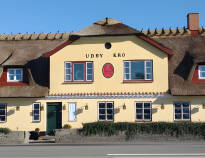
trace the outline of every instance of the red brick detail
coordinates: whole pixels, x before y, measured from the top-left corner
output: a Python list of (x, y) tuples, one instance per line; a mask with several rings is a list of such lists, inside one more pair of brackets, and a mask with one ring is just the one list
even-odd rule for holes
[(61, 49), (68, 45), (72, 43), (72, 41), (70, 40), (67, 41), (58, 46), (54, 49), (44, 54), (44, 57), (49, 57)]
[(198, 30), (190, 30), (192, 36), (198, 36), (199, 34)]
[(205, 79), (199, 79), (198, 70), (198, 65), (197, 65), (195, 70), (193, 74), (192, 81), (194, 83), (205, 83)]
[(1, 76), (0, 77), (0, 86), (28, 86), (28, 84), (24, 82), (7, 82), (7, 70), (8, 69), (4, 68)]
[(167, 48), (163, 46), (157, 42), (146, 36), (137, 36), (141, 39), (142, 39), (152, 45), (163, 51), (169, 55), (172, 55), (173, 53), (173, 51), (172, 50)]

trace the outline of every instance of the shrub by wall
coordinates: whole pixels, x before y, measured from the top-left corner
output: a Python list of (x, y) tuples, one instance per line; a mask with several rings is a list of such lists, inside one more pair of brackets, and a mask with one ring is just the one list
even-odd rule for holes
[(87, 123), (83, 124), (83, 128), (78, 130), (79, 134), (86, 136), (97, 135), (110, 136), (122, 134), (122, 133), (126, 135), (126, 138), (130, 139), (131, 138), (141, 134), (157, 135), (174, 136), (176, 137), (188, 135), (199, 136), (203, 136), (201, 137), (205, 138), (205, 123), (182, 122), (166, 123), (168, 122), (158, 122), (144, 123), (146, 122), (140, 123), (132, 123), (122, 122), (118, 123), (108, 122), (96, 122), (92, 123)]
[(0, 133), (7, 134), (11, 132), (12, 131), (8, 128), (0, 128)]

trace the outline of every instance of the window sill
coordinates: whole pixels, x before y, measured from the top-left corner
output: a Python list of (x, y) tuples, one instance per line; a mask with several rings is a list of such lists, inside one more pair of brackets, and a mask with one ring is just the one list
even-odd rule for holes
[(152, 122), (152, 120), (135, 120), (135, 122)]
[(66, 81), (61, 84), (92, 84), (94, 82), (92, 81), (73, 81), (75, 82), (71, 81)]
[(152, 83), (154, 81), (152, 80), (123, 80), (123, 83)]

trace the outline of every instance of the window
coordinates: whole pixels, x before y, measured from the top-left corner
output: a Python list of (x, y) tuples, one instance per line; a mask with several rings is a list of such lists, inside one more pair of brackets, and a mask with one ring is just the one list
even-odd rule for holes
[(174, 105), (174, 116), (175, 120), (190, 120), (190, 106), (188, 102), (175, 102)]
[(68, 103), (68, 107), (69, 117), (69, 121), (76, 121), (76, 103)]
[(12, 82), (18, 82), (23, 80), (23, 70), (21, 68), (17, 68), (15, 69), (8, 69), (7, 72), (7, 81)]
[(113, 113), (114, 109), (114, 102), (99, 102), (98, 104), (98, 108), (99, 112), (98, 110), (99, 118), (97, 118), (101, 121), (113, 121), (114, 117), (114, 111)]
[(33, 103), (33, 106), (32, 115), (33, 113), (32, 117), (32, 121), (35, 122), (39, 122), (40, 120), (40, 108), (41, 104), (39, 103)]
[(198, 73), (199, 79), (205, 79), (205, 65), (199, 65), (198, 68)]
[(151, 112), (152, 114), (151, 106), (151, 102), (137, 102), (135, 103), (136, 107), (136, 120), (151, 121)]
[(153, 79), (152, 66), (152, 61), (150, 60), (145, 60), (147, 61), (140, 60), (142, 61), (138, 60), (140, 61), (124, 61), (124, 80), (151, 80)]
[(0, 122), (6, 122), (7, 110), (7, 105), (2, 103), (0, 103)]
[(93, 81), (93, 62), (65, 62), (65, 81)]

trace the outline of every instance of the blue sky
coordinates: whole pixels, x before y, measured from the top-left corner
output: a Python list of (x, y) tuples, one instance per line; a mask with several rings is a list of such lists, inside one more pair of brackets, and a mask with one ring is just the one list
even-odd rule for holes
[(0, 4), (1, 5), (0, 14), (0, 33), (24, 33), (28, 32), (30, 33), (37, 32), (35, 33), (48, 32), (66, 32), (77, 31), (92, 24), (94, 22), (107, 17), (113, 18), (139, 30), (143, 29), (168, 28), (174, 28), (178, 27), (181, 28), (187, 25), (186, 14), (192, 12), (196, 12), (200, 13), (200, 26), (205, 26), (205, 0), (2, 0)]

